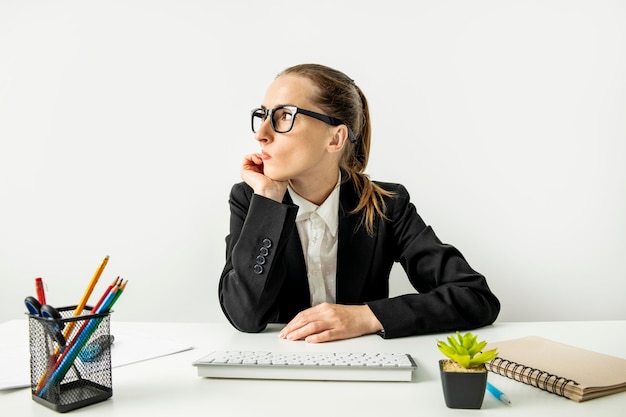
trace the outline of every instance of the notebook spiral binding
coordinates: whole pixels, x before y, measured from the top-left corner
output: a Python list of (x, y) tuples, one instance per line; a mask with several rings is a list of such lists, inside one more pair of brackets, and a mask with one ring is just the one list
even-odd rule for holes
[(488, 371), (498, 374), (552, 393), (560, 396), (565, 397), (565, 387), (569, 384), (579, 385), (576, 381), (562, 377), (537, 369), (504, 359), (500, 357), (496, 357), (491, 361), (485, 364)]

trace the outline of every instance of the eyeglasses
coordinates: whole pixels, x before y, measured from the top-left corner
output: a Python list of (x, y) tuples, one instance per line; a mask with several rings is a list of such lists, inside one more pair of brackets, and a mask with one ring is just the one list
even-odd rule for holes
[[(321, 121), (332, 126), (346, 125), (338, 119), (312, 111), (307, 110), (294, 106), (280, 106), (272, 109), (258, 108), (252, 110), (251, 117), (251, 124), (252, 130), (255, 134), (259, 130), (263, 122), (269, 117), (272, 129), (278, 133), (286, 133), (292, 130), (296, 114), (302, 114)], [(352, 143), (356, 143), (356, 139), (350, 128), (347, 125), (349, 138)]]

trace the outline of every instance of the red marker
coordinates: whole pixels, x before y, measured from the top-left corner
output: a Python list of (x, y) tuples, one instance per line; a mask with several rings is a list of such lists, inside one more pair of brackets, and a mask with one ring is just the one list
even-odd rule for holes
[(45, 291), (44, 288), (42, 278), (38, 277), (35, 281), (36, 281), (36, 288), (38, 301), (39, 301), (41, 305), (45, 305), (46, 303)]

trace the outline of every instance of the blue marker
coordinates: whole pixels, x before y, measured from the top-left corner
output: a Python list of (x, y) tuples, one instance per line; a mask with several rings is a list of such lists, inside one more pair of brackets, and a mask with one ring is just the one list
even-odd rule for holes
[(487, 390), (493, 395), (500, 401), (506, 404), (510, 405), (511, 403), (510, 399), (501, 391), (491, 384), (491, 383), (487, 382)]

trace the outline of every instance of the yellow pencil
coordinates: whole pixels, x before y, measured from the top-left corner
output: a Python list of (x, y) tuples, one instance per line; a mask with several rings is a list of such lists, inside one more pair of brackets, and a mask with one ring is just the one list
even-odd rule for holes
[[(84, 308), (87, 303), (89, 298), (109, 260), (109, 256), (107, 254), (94, 274), (82, 298), (74, 311), (73, 316), (78, 316), (82, 313)], [(65, 338), (68, 338), (76, 322), (72, 321), (69, 322), (64, 331)]]

